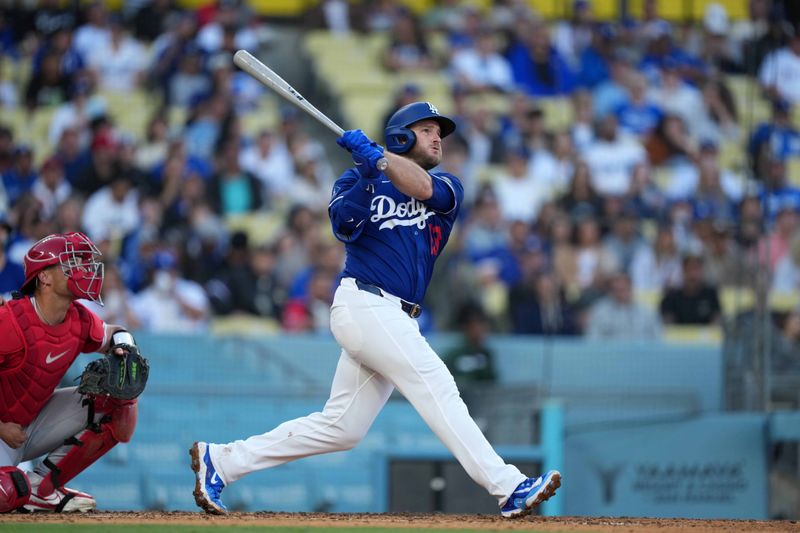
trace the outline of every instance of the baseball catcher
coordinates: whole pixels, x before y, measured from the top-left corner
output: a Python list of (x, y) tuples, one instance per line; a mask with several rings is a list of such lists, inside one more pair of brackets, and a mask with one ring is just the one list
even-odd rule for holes
[[(100, 252), (92, 241), (82, 233), (52, 234), (34, 244), (24, 258), (25, 280), (20, 293), (0, 307), (0, 513), (15, 510), (55, 512), (84, 512), (96, 508), (94, 497), (64, 486), (117, 444), (131, 440), (137, 418), (137, 397), (143, 390), (149, 370), (146, 360), (141, 357), (132, 336), (120, 326), (107, 324), (76, 300), (88, 299), (102, 304), (100, 295), (103, 279), (103, 266)], [(79, 353), (103, 352), (104, 357), (87, 365), (78, 387), (56, 388)], [(33, 471), (27, 474), (16, 467), (20, 462), (45, 457)]]

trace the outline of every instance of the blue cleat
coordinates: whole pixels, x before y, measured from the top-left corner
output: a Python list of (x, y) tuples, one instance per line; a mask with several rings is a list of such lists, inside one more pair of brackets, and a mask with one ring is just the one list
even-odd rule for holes
[(195, 442), (190, 450), (191, 462), (192, 469), (195, 473), (196, 481), (193, 493), (197, 505), (210, 514), (227, 514), (227, 509), (221, 501), (221, 493), (225, 486), (224, 482), (220, 478), (215, 469), (210, 459), (208, 442)]
[(561, 485), (561, 474), (555, 470), (550, 470), (545, 474), (537, 478), (529, 478), (524, 481), (515, 489), (501, 509), (501, 515), (505, 518), (516, 518), (524, 516), (530, 513), (534, 507), (547, 500), (554, 495), (556, 491)]

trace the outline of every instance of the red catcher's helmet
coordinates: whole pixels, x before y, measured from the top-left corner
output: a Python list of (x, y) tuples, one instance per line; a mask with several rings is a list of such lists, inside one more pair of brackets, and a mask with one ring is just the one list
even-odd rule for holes
[(47, 268), (54, 265), (60, 265), (63, 273), (67, 276), (69, 290), (77, 298), (87, 298), (102, 305), (100, 294), (102, 286), (104, 270), (103, 263), (98, 260), (102, 254), (93, 242), (85, 234), (78, 232), (73, 233), (49, 235), (35, 243), (29, 250), (24, 258), (25, 281), (21, 289), (24, 294), (33, 294), (36, 285), (35, 281), (38, 273)]

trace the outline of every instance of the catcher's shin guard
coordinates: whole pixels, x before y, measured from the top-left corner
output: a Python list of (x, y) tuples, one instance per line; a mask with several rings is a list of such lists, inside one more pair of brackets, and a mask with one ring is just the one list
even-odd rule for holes
[(119, 442), (127, 442), (131, 439), (136, 423), (138, 410), (136, 400), (121, 401), (110, 398), (90, 399), (90, 416), (95, 410), (103, 414), (99, 421), (90, 423), (87, 428), (76, 435), (65, 440), (64, 444), (50, 453), (36, 470), (43, 478), (37, 489), (37, 494), (43, 496), (48, 495), (68, 482), (106, 453)]
[(12, 511), (21, 507), (29, 501), (31, 493), (31, 488), (29, 480), (24, 472), (14, 466), (5, 466), (0, 468), (0, 513)]

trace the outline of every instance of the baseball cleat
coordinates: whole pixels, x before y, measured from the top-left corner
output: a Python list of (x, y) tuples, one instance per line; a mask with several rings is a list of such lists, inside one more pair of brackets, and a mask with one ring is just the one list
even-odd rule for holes
[(550, 470), (545, 474), (537, 478), (529, 478), (524, 481), (515, 489), (501, 509), (501, 515), (505, 518), (518, 518), (529, 514), (533, 508), (553, 496), (561, 484), (561, 474), (555, 470)]
[(38, 494), (37, 490), (43, 478), (35, 473), (30, 473), (29, 478), (31, 482), (31, 495), (29, 501), (23, 506), (22, 511), (27, 512), (51, 512), (56, 513), (79, 512), (83, 513), (96, 509), (96, 501), (91, 495), (75, 490), (64, 487), (58, 488), (50, 494), (43, 496)]
[(227, 509), (221, 501), (221, 493), (225, 485), (217, 473), (210, 459), (208, 442), (195, 442), (189, 452), (191, 457), (191, 465), (196, 477), (195, 489), (193, 493), (196, 504), (208, 513), (213, 514), (227, 514)]

